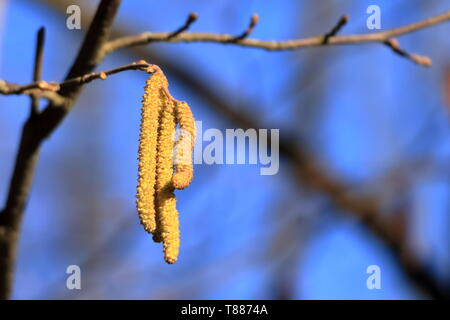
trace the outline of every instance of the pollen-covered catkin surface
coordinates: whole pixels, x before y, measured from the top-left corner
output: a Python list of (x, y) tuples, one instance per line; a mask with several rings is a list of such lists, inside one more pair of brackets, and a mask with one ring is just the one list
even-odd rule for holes
[(156, 190), (157, 228), (157, 232), (155, 235), (155, 240), (162, 239), (164, 250), (164, 258), (167, 263), (172, 263), (176, 262), (178, 256), (180, 241), (178, 214), (176, 207), (176, 200), (172, 184), (173, 168), (173, 156), (174, 142), (176, 126), (173, 101), (168, 98), (164, 90), (160, 90), (161, 99), (165, 100), (160, 119), (157, 146)]
[(165, 77), (162, 73), (156, 72), (146, 82), (142, 103), (139, 147), (138, 158), (138, 174), (137, 199), (136, 205), (141, 223), (147, 232), (152, 233), (156, 231), (155, 205), (154, 201), (156, 172), (156, 151), (159, 121), (159, 115), (165, 102), (160, 97), (160, 90), (161, 86), (167, 86), (167, 81)]
[(189, 186), (193, 178), (192, 148), (193, 150), (196, 135), (195, 120), (190, 108), (186, 102), (175, 102), (175, 110), (176, 120), (180, 127), (180, 134), (175, 145), (175, 155), (174, 159), (175, 167), (175, 172), (173, 176), (172, 183), (175, 189), (183, 189)]

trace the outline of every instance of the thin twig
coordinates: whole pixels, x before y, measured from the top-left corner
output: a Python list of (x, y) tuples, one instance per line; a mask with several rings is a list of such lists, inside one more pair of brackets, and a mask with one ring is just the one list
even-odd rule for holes
[(393, 38), (386, 40), (385, 44), (389, 47), (396, 53), (401, 56), (409, 59), (419, 65), (429, 67), (432, 65), (432, 60), (428, 57), (410, 53), (401, 48), (399, 43), (397, 39)]
[(185, 24), (178, 29), (172, 33), (167, 37), (168, 40), (173, 38), (184, 32), (189, 29), (192, 24), (198, 19), (198, 14), (194, 12), (189, 14)]
[(60, 83), (56, 82), (47, 82), (42, 80), (28, 84), (20, 85), (0, 80), (0, 94), (7, 95), (17, 95), (24, 94), (39, 98), (45, 98), (52, 101), (56, 101), (60, 104), (64, 98), (60, 95), (57, 92), (64, 88), (86, 84), (96, 79), (105, 80), (110, 75), (130, 70), (140, 70), (148, 72), (148, 67), (153, 66), (144, 60), (141, 60), (136, 62), (104, 71), (90, 73), (77, 77), (66, 80)]
[[(66, 79), (70, 79), (76, 77), (89, 73), (94, 69), (101, 60), (101, 51), (108, 39), (112, 23), (119, 6), (121, 0), (102, 0), (98, 7), (97, 11), (85, 37), (81, 48), (69, 72), (66, 77)], [(71, 94), (75, 94), (79, 92), (74, 88), (71, 88)]]
[[(45, 28), (41, 27), (38, 31), (37, 35), (37, 39), (34, 64), (33, 78), (33, 82), (38, 82), (42, 79), (43, 59), (43, 53), (45, 38)], [(40, 98), (33, 94), (31, 96), (31, 114), (35, 115), (38, 113), (39, 99)]]
[(94, 72), (77, 77), (63, 81), (58, 85), (62, 88), (69, 87), (73, 85), (82, 85), (90, 82), (96, 79), (106, 80), (107, 76), (126, 71), (131, 70), (141, 70), (147, 72), (147, 68), (152, 65), (143, 60), (138, 61), (133, 63), (118, 67), (109, 70), (98, 72)]
[(235, 43), (240, 41), (248, 37), (253, 31), (255, 27), (258, 23), (259, 21), (259, 17), (256, 13), (251, 16), (250, 22), (246, 30), (240, 35), (235, 37), (231, 40), (229, 42)]
[(339, 31), (346, 25), (349, 19), (350, 18), (346, 15), (343, 15), (339, 20), (332, 30), (326, 34), (325, 35), (323, 39), (323, 43), (321, 44), (328, 44), (330, 38), (336, 36)]
[(1, 80), (0, 79), (0, 94), (5, 95), (16, 95), (25, 94), (32, 95), (33, 93), (28, 91), (37, 90), (55, 92), (59, 91), (59, 85), (55, 82), (48, 82), (40, 80), (40, 81), (29, 83), (30, 84), (21, 85)]

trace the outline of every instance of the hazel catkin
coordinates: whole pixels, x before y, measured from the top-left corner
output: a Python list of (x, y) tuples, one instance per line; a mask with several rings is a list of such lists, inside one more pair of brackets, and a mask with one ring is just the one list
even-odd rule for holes
[[(173, 101), (168, 100), (168, 96), (160, 98), (166, 101), (161, 112), (157, 144), (156, 184), (157, 232), (155, 236), (156, 240), (162, 239), (164, 250), (164, 256), (167, 263), (173, 263), (177, 260), (179, 248), (179, 230), (178, 213), (176, 207), (176, 200), (172, 184), (173, 168), (173, 156), (174, 141), (176, 126)], [(160, 94), (164, 96), (165, 92), (161, 90)]]
[(152, 234), (156, 230), (155, 207), (154, 201), (156, 170), (156, 147), (159, 123), (159, 115), (164, 102), (160, 99), (159, 88), (168, 84), (163, 74), (156, 72), (147, 81), (144, 90), (141, 112), (141, 120), (138, 159), (138, 174), (137, 199), (136, 203), (140, 221), (146, 231)]
[[(195, 125), (194, 118), (187, 103), (175, 100), (171, 95), (168, 89), (168, 82), (159, 66), (151, 65), (146, 70), (152, 74), (146, 84), (142, 103), (140, 140), (139, 141), (139, 168), (137, 194), (137, 208), (141, 222), (146, 230), (153, 234), (153, 241), (163, 243), (165, 261), (170, 264), (175, 263), (178, 257), (180, 241), (178, 214), (174, 189), (183, 189), (189, 185), (193, 176), (192, 157), (195, 135)], [(182, 134), (176, 142), (174, 142), (177, 124), (179, 123)]]
[(172, 183), (175, 189), (183, 189), (189, 186), (193, 178), (192, 148), (193, 150), (196, 135), (195, 120), (189, 107), (186, 102), (177, 102), (175, 105), (175, 110), (176, 120), (180, 127), (180, 133), (175, 145), (175, 154), (174, 156), (175, 172), (172, 179)]

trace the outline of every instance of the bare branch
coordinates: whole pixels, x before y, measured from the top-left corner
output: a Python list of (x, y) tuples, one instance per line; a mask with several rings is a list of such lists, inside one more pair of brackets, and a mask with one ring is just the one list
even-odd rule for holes
[(153, 65), (148, 63), (144, 59), (136, 62), (105, 71), (95, 72), (90, 73), (77, 77), (66, 80), (60, 83), (54, 82), (39, 81), (24, 85), (20, 85), (0, 80), (0, 94), (7, 95), (17, 95), (24, 94), (29, 95), (35, 98), (43, 98), (47, 99), (56, 105), (60, 105), (65, 102), (65, 98), (57, 93), (59, 91), (63, 88), (67, 88), (73, 86), (79, 86), (90, 82), (96, 79), (105, 80), (110, 75), (130, 70), (140, 70), (149, 72), (148, 68)]
[(106, 80), (107, 76), (126, 71), (132, 70), (136, 70), (147, 71), (148, 66), (149, 67), (153, 65), (148, 63), (145, 60), (141, 60), (136, 62), (105, 71), (94, 72), (70, 79), (63, 81), (58, 85), (62, 88), (69, 87), (75, 85), (82, 85), (90, 82), (96, 79)]
[(59, 90), (58, 83), (53, 82), (39, 81), (24, 85), (20, 85), (2, 80), (0, 80), (0, 94), (5, 95), (17, 95), (24, 94), (33, 95), (30, 91), (35, 90), (48, 91), (55, 92)]
[(120, 0), (102, 0), (87, 33), (81, 48), (73, 65), (66, 78), (67, 79), (73, 78), (91, 72), (100, 61), (101, 58), (100, 53), (103, 46), (107, 41), (112, 24), (120, 3)]
[[(273, 51), (290, 50), (328, 45), (346, 45), (355, 44), (378, 43), (385, 44), (389, 39), (410, 33), (436, 25), (446, 21), (450, 20), (450, 10), (444, 13), (421, 21), (385, 31), (365, 34), (328, 37), (325, 45), (324, 42), (324, 36), (319, 36), (294, 40), (280, 41), (270, 41), (244, 38), (235, 42), (236, 37), (228, 34), (200, 33), (183, 33), (173, 38), (168, 39), (170, 34), (166, 32), (158, 33), (147, 32), (136, 35), (121, 37), (108, 42), (103, 49), (103, 54), (106, 55), (112, 52), (126, 47), (146, 44), (153, 42), (205, 42), (227, 44), (234, 44), (246, 47), (258, 48)], [(335, 33), (342, 27), (343, 17), (337, 27)], [(411, 55), (403, 55), (407, 58), (411, 58)]]

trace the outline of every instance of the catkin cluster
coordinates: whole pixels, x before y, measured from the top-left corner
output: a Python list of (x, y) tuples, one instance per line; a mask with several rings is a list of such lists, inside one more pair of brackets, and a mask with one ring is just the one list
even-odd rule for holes
[[(168, 90), (168, 81), (159, 67), (153, 65), (147, 70), (152, 74), (146, 83), (142, 103), (138, 163), (137, 209), (141, 223), (147, 232), (153, 234), (153, 241), (163, 243), (165, 262), (174, 263), (177, 259), (180, 246), (178, 213), (176, 205), (175, 189), (184, 189), (189, 185), (193, 177), (192, 153), (195, 137), (195, 120), (187, 103), (179, 101), (173, 98)], [(180, 128), (180, 133), (175, 142), (177, 124)]]

